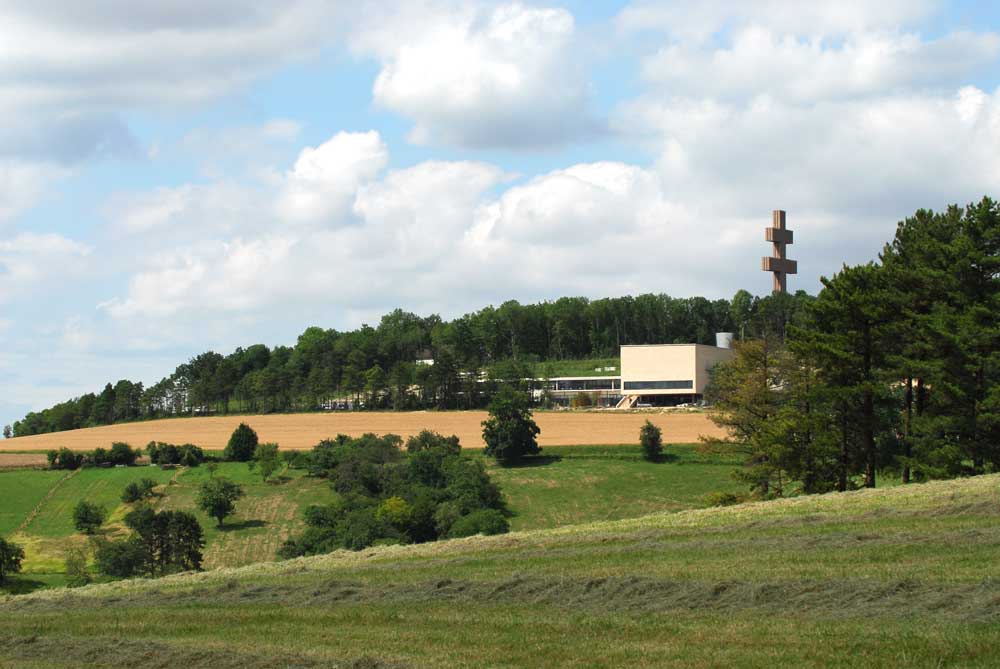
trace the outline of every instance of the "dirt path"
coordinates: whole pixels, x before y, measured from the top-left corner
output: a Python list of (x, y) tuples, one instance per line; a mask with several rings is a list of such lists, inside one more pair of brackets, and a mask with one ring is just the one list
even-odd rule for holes
[[(223, 449), (233, 429), (241, 422), (246, 422), (257, 431), (262, 442), (275, 441), (284, 449), (309, 449), (322, 439), (341, 433), (356, 437), (366, 432), (399, 434), (405, 438), (425, 429), (459, 436), (464, 448), (482, 448), (481, 423), (488, 415), (479, 411), (457, 412), (356, 412), (188, 418), (158, 420), (23, 437), (0, 442), (0, 446), (19, 451), (43, 451), (64, 446), (76, 450), (91, 450), (97, 447), (109, 447), (113, 441), (123, 441), (140, 448), (153, 440), (179, 444), (190, 442), (209, 449)], [(721, 432), (704, 413), (539, 412), (534, 415), (541, 430), (539, 441), (542, 446), (564, 445), (637, 443), (640, 427), (647, 418), (662, 428), (664, 443), (695, 443), (700, 435), (721, 436)]]

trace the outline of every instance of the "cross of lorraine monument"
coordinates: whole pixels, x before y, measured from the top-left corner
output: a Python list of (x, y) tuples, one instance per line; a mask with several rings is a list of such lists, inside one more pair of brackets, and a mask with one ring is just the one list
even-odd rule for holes
[(797, 262), (786, 258), (786, 246), (793, 243), (793, 231), (786, 228), (786, 212), (782, 210), (773, 210), (772, 215), (772, 226), (765, 228), (765, 240), (772, 242), (773, 246), (772, 256), (762, 257), (762, 271), (773, 273), (774, 280), (773, 293), (784, 293), (787, 289), (787, 274), (797, 274)]

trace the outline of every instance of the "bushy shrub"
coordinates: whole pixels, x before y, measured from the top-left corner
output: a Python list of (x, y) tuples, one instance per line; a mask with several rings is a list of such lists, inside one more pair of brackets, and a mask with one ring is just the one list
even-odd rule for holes
[(496, 458), (497, 462), (505, 466), (517, 464), (526, 456), (537, 454), (541, 451), (536, 438), (540, 430), (531, 415), (526, 394), (504, 387), (494, 398), (489, 407), (490, 418), (483, 422), (483, 439), (486, 444), (485, 455)]
[(257, 433), (245, 423), (240, 423), (231, 436), (224, 451), (224, 459), (230, 461), (246, 462), (252, 459), (259, 442)]
[(743, 501), (736, 494), (729, 492), (715, 491), (705, 496), (705, 505), (715, 507), (735, 505)]
[(92, 579), (87, 566), (87, 557), (85, 552), (81, 549), (77, 548), (69, 551), (66, 555), (64, 563), (66, 579), (66, 585), (71, 588), (81, 587), (90, 583)]
[(123, 503), (134, 503), (153, 496), (153, 491), (157, 484), (154, 480), (147, 478), (140, 479), (142, 480), (130, 482), (125, 488), (121, 496)]
[(108, 457), (109, 462), (114, 465), (133, 466), (137, 458), (140, 454), (138, 450), (133, 450), (129, 444), (122, 442), (116, 442), (112, 444)]
[(470, 536), (479, 534), (492, 535), (507, 533), (509, 529), (509, 523), (502, 513), (494, 509), (481, 509), (459, 518), (451, 526), (448, 536), (454, 538)]
[(63, 447), (57, 451), (53, 449), (47, 453), (48, 464), (50, 469), (74, 470), (79, 468), (83, 465), (84, 459), (83, 454), (76, 453), (67, 448)]
[(4, 583), (9, 575), (20, 572), (25, 554), (23, 548), (18, 544), (12, 542), (0, 537), (0, 584)]
[(106, 508), (84, 500), (80, 500), (73, 510), (73, 519), (75, 528), (79, 531), (89, 535), (94, 533), (103, 523), (107, 515)]
[(661, 428), (646, 420), (640, 430), (640, 442), (643, 458), (648, 461), (655, 462), (659, 461), (662, 457), (662, 433)]
[[(328, 478), (341, 497), (335, 504), (309, 506), (304, 513), (308, 529), (301, 535), (285, 542), (278, 553), (283, 558), (326, 552), (339, 548), (359, 550), (368, 546), (431, 541), (448, 536), (456, 523), (468, 517), (457, 531), (469, 533), (494, 533), (507, 531), (504, 501), (499, 489), (490, 479), (483, 463), (463, 456), (457, 439), (425, 431), (408, 441), (406, 456), (401, 452), (402, 440), (394, 435), (365, 435), (357, 439), (340, 436), (334, 440), (325, 440), (316, 446), (310, 457), (310, 473)], [(490, 509), (492, 514), (475, 514)]]
[(200, 447), (193, 444), (184, 444), (180, 446), (161, 442), (152, 441), (145, 447), (151, 463), (161, 465), (181, 465), (189, 467), (196, 467), (206, 460), (204, 452)]
[(98, 571), (105, 575), (116, 578), (128, 578), (140, 575), (145, 572), (147, 563), (147, 552), (136, 536), (128, 539), (103, 543), (97, 550), (95, 556), (95, 561)]

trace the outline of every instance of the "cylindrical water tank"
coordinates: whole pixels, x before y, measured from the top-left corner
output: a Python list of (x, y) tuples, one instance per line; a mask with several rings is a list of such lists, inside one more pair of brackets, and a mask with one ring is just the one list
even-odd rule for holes
[(730, 332), (720, 332), (716, 334), (716, 346), (719, 348), (732, 349), (734, 334)]

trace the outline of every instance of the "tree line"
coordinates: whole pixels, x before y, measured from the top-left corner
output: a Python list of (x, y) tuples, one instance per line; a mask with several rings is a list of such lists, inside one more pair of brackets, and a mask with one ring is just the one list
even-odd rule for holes
[(978, 203), (937, 212), (921, 210), (898, 224), (894, 238), (884, 247), (877, 261), (847, 267), (823, 282), (821, 293), (791, 314), (785, 328), (738, 344), (734, 360), (716, 367), (707, 394), (719, 411), (714, 419), (732, 432), (729, 439), (708, 441), (706, 448), (737, 449), (746, 460), (739, 474), (756, 496), (771, 497), (797, 489), (807, 493), (875, 486), (878, 472), (897, 476), (904, 482), (1000, 471), (1000, 205), (987, 197)]
[[(755, 298), (743, 289), (730, 300), (709, 300), (702, 297), (678, 298), (656, 293), (594, 300), (573, 296), (526, 306), (510, 300), (497, 308), (490, 306), (448, 322), (437, 316), (422, 317), (398, 309), (384, 316), (378, 325), (344, 332), (316, 327), (305, 329), (293, 347), (256, 344), (224, 355), (208, 350), (178, 366), (172, 374), (151, 385), (125, 379), (41, 411), (29, 413), (5, 434), (20, 436), (169, 416), (215, 413), (304, 411), (344, 406), (402, 410), (428, 408), (481, 408), (490, 402), (498, 387), (508, 381), (545, 376), (545, 361), (618, 356), (620, 344), (713, 343), (716, 331), (734, 331), (749, 337), (770, 322), (785, 322), (787, 311), (797, 309), (808, 295)], [(433, 365), (419, 363), (433, 358)]]

